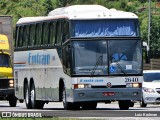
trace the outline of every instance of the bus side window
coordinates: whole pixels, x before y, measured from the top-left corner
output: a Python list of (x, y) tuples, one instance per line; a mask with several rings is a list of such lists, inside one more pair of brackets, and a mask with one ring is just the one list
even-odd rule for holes
[(63, 62), (62, 60), (63, 64), (63, 68), (65, 73), (69, 75), (71, 74), (71, 70), (70, 72), (71, 67), (70, 60), (71, 62), (70, 57), (70, 45), (68, 44), (64, 46), (62, 50), (62, 56), (63, 60), (62, 58)]
[(29, 25), (25, 25), (24, 28), (23, 37), (23, 41), (22, 45), (23, 47), (27, 47), (28, 40), (29, 36)]
[(38, 23), (37, 25), (36, 23), (36, 39), (35, 44), (36, 46), (40, 46), (41, 45), (42, 37), (42, 23)]
[(69, 24), (66, 20), (64, 23), (63, 34), (62, 40), (63, 38), (63, 44), (69, 37)]
[(61, 45), (62, 41), (62, 21), (57, 21), (56, 28), (56, 44), (57, 46)]
[(20, 26), (19, 30), (18, 43), (18, 47), (22, 47), (23, 35), (23, 26)]
[(49, 22), (45, 22), (44, 24), (43, 22), (43, 38), (41, 44), (42, 45), (48, 45), (49, 31)]
[(35, 36), (35, 24), (31, 24), (30, 29), (30, 34), (28, 46), (34, 46)]
[(49, 29), (49, 45), (52, 46), (54, 45), (55, 41), (55, 36), (56, 26), (56, 22), (54, 21), (55, 22), (50, 22)]
[(20, 27), (18, 25), (16, 28), (15, 38), (15, 42), (14, 47), (17, 48), (18, 46), (18, 42), (20, 31)]

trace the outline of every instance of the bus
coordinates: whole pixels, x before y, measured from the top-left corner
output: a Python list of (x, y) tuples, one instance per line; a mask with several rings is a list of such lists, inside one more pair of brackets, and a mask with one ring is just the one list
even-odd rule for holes
[[(114, 9), (109, 9), (99, 5), (74, 5), (69, 7), (58, 8), (52, 11), (46, 16), (30, 17), (20, 18), (16, 25), (15, 47), (14, 56), (14, 68), (15, 90), (16, 97), (22, 102), (25, 101), (26, 107), (29, 109), (42, 109), (45, 103), (51, 102), (62, 101), (63, 103), (64, 109), (68, 110), (79, 109), (96, 109), (98, 102), (110, 103), (116, 101), (117, 101), (120, 109), (125, 110), (129, 109), (131, 101), (141, 100), (143, 74), (142, 53), (142, 42), (140, 36), (140, 27), (138, 17), (133, 13), (121, 11)], [(118, 61), (118, 60), (113, 59), (112, 54), (116, 53), (119, 46), (126, 55), (127, 59)]]
[(14, 91), (15, 93), (14, 89), (14, 85), (13, 72), (12, 57), (10, 53), (9, 54), (10, 49), (9, 45), (9, 41), (7, 36), (3, 34), (0, 34), (0, 100), (8, 100), (9, 102), (10, 107), (15, 107), (17, 103), (17, 98), (15, 96)]

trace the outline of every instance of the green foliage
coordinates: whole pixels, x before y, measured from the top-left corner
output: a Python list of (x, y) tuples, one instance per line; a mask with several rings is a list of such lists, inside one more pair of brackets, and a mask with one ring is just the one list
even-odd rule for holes
[(151, 53), (152, 57), (156, 58), (159, 57), (160, 57), (160, 17), (153, 17), (151, 23), (151, 30), (150, 39), (151, 41), (150, 42), (151, 46), (150, 47), (151, 51), (152, 55)]

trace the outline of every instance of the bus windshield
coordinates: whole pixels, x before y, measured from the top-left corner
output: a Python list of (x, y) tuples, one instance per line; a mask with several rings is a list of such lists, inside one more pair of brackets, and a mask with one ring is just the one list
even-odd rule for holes
[(11, 57), (7, 54), (0, 54), (0, 67), (11, 67), (10, 58)]
[(112, 74), (141, 74), (142, 72), (142, 57), (141, 44), (141, 40), (109, 40), (108, 43), (109, 58), (109, 73)]
[(73, 31), (72, 29), (71, 36), (74, 37), (101, 37), (124, 36), (140, 36), (139, 28), (139, 24), (137, 19), (107, 19), (109, 20), (103, 19), (105, 20), (76, 20), (72, 21), (72, 25)]
[[(142, 58), (141, 45), (141, 41), (139, 40), (107, 40), (89, 41), (85, 40), (87, 41), (74, 41), (72, 42), (73, 50), (72, 48), (73, 58), (73, 74), (76, 75), (106, 75), (133, 74), (141, 74), (142, 72), (142, 61), (141, 56)], [(113, 59), (112, 55), (116, 52), (117, 52), (117, 46), (121, 46), (124, 45), (122, 48), (123, 48), (123, 52), (125, 52), (127, 59), (118, 61), (119, 60)]]

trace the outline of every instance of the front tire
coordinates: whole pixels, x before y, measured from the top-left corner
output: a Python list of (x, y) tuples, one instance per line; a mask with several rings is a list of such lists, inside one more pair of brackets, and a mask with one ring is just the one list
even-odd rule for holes
[(132, 101), (129, 100), (122, 100), (118, 101), (118, 102), (120, 110), (128, 110), (130, 106), (130, 102)]
[(9, 103), (10, 107), (16, 107), (17, 103), (17, 99), (14, 95), (10, 95), (12, 96), (9, 96)]
[(63, 88), (63, 97), (62, 97), (64, 109), (66, 110), (70, 110), (72, 107), (71, 103), (67, 102), (66, 97), (66, 90), (64, 86)]
[(63, 91), (63, 95), (62, 99), (64, 108), (66, 110), (75, 110), (80, 109), (80, 105), (77, 103), (75, 103), (67, 102), (66, 90), (64, 86)]

